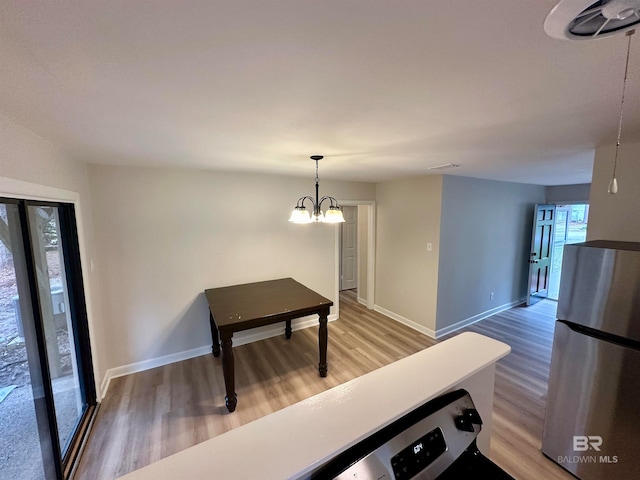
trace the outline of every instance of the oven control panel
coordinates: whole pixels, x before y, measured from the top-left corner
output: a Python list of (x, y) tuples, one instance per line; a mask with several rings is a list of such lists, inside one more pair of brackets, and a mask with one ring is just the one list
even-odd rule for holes
[(397, 480), (403, 480), (412, 478), (429, 465), (447, 449), (442, 430), (440, 428), (436, 428), (420, 438), (391, 458), (391, 463), (395, 477)]
[(343, 480), (364, 479), (386, 480), (435, 479), (452, 465), (474, 442), (481, 429), (482, 422), (470, 396), (465, 390), (457, 390), (443, 395), (424, 404), (341, 453), (311, 474), (310, 479), (339, 479)]

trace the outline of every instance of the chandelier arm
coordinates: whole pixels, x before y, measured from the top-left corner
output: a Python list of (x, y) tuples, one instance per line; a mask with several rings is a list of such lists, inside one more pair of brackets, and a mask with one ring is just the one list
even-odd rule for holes
[(308, 199), (309, 200), (311, 201), (315, 212), (316, 207), (316, 203), (312, 196), (304, 196), (302, 197), (300, 197), (297, 202), (296, 207), (303, 207), (304, 205), (304, 201)]
[(324, 196), (320, 199), (319, 203), (319, 207), (325, 200), (329, 200), (330, 202), (330, 206), (333, 207), (338, 207), (339, 209), (339, 204), (336, 198), (335, 198), (331, 196)]

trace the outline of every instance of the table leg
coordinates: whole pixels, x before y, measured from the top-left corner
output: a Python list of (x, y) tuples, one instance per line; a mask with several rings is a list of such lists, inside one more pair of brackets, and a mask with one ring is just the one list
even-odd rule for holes
[(286, 339), (290, 339), (292, 335), (291, 320), (286, 320), (285, 324), (285, 335)]
[(219, 336), (218, 330), (214, 320), (213, 316), (210, 311), (210, 323), (212, 339), (212, 352), (215, 357), (219, 357), (220, 353)]
[(327, 330), (328, 314), (324, 313), (319, 315), (319, 330), (318, 334), (319, 344), (319, 355), (320, 359), (319, 366), (319, 373), (321, 377), (326, 377), (328, 372), (327, 359), (328, 328)]
[(226, 405), (229, 412), (233, 412), (235, 410), (237, 403), (237, 396), (235, 390), (234, 365), (234, 359), (232, 347), (232, 334), (227, 336), (224, 332), (222, 335), (222, 362), (226, 393), (225, 400)]

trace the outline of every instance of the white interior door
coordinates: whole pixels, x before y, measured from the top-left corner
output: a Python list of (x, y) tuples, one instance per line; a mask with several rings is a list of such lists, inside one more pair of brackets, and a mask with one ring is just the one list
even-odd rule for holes
[(357, 288), (357, 273), (358, 269), (357, 262), (357, 207), (353, 206), (344, 206), (343, 211), (345, 222), (341, 224), (341, 260), (340, 283), (340, 290), (345, 290)]

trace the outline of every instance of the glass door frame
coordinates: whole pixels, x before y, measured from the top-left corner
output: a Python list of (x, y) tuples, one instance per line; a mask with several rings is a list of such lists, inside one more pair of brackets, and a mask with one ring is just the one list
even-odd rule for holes
[[(44, 406), (36, 403), (35, 408), (45, 471), (48, 479), (55, 472), (55, 478), (61, 480), (69, 478), (78, 460), (82, 444), (97, 410), (97, 399), (89, 334), (88, 320), (81, 263), (81, 256), (74, 204), (60, 201), (48, 201), (0, 197), (0, 203), (17, 205), (28, 282), (39, 361), (39, 367), (44, 397)], [(78, 367), (78, 378), (83, 401), (83, 410), (64, 452), (60, 445), (58, 432), (53, 388), (48, 357), (43, 314), (38, 282), (31, 227), (28, 214), (28, 207), (48, 206), (58, 208), (58, 234), (61, 239), (61, 250), (64, 264), (69, 301), (69, 313), (73, 330), (74, 344)]]

